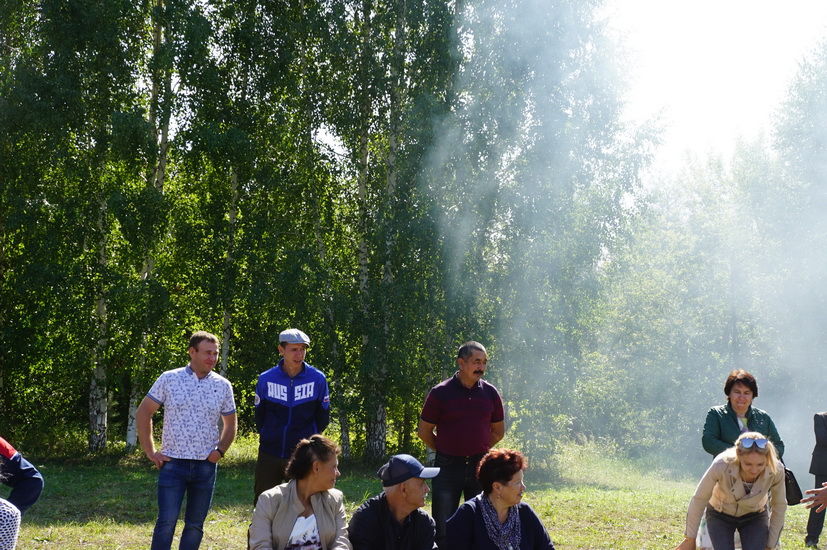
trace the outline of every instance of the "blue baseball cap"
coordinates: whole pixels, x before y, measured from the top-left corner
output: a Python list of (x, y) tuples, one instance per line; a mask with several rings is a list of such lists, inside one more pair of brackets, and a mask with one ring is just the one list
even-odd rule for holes
[(282, 331), (279, 335), (279, 343), (294, 344), (302, 344), (309, 345), (310, 341), (309, 337), (302, 331), (298, 329), (293, 328)]
[(383, 481), (383, 487), (389, 487), (403, 482), (413, 478), (430, 479), (435, 477), (440, 473), (440, 468), (436, 467), (424, 467), (417, 459), (410, 455), (406, 454), (399, 454), (391, 457), (388, 462), (377, 471), (377, 475)]

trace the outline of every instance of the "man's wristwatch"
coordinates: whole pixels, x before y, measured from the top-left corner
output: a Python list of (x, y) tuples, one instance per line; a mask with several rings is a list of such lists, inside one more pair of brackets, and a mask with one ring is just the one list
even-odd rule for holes
[(223, 451), (218, 447), (217, 446), (214, 450), (218, 452), (222, 458), (225, 456), (225, 452)]

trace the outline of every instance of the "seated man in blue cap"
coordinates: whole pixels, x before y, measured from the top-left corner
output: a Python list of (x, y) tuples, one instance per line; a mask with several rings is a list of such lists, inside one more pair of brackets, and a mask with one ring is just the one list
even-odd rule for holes
[(260, 375), (255, 388), (255, 420), (260, 439), (254, 482), (254, 505), (262, 492), (285, 482), (285, 470), (288, 460), (299, 441), (312, 435), (322, 433), (329, 423), (329, 394), (325, 374), (304, 361), (311, 340), (303, 331), (293, 328), (282, 331), (279, 335), (278, 351), (282, 357), (277, 364)]
[(435, 550), (435, 524), (433, 519), (425, 512), (420, 509), (425, 504), (425, 496), (430, 491), (424, 479), (432, 479), (439, 474), (439, 468), (425, 467), (415, 458), (406, 454), (393, 455), (377, 473), (383, 484), (384, 492), (366, 501), (354, 513), (348, 526), (349, 538), (354, 550)]

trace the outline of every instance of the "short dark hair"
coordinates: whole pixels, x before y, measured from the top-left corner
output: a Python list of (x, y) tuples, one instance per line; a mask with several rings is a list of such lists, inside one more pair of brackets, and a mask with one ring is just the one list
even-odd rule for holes
[(202, 341), (208, 341), (216, 344), (220, 343), (218, 337), (211, 333), (204, 331), (197, 331), (192, 334), (189, 340), (188, 350), (190, 348), (198, 350), (198, 347)]
[(518, 451), (509, 449), (492, 449), (482, 458), (477, 468), (477, 477), (480, 482), (484, 493), (487, 495), (493, 491), (493, 482), (499, 482), (503, 484), (508, 483), (516, 473), (526, 468), (528, 464), (523, 454)]
[(297, 480), (305, 478), (312, 470), (313, 462), (317, 461), (326, 462), (340, 453), (340, 447), (333, 441), (320, 434), (315, 434), (309, 438), (303, 439), (298, 443), (290, 457), (285, 472), (287, 478)]
[(487, 355), (487, 352), (485, 348), (481, 343), (474, 341), (468, 341), (461, 345), (458, 351), (457, 358), (461, 359), (465, 359), (471, 356), (474, 351), (479, 351)]
[(743, 369), (736, 369), (731, 371), (726, 380), (724, 387), (725, 395), (729, 396), (732, 387), (736, 384), (742, 384), (751, 390), (754, 398), (758, 396), (758, 387), (754, 376)]
[[(278, 343), (278, 347), (284, 348), (288, 345), (293, 344), (295, 344), (295, 342), (291, 342), (281, 341)], [(309, 349), (309, 345), (304, 343), (299, 343), (299, 344), (304, 346), (305, 349)]]

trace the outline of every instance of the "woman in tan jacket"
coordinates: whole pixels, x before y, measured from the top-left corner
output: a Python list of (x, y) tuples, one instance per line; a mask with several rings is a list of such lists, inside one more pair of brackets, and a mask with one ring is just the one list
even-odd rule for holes
[(694, 550), (698, 526), (705, 509), (710, 538), (715, 550), (732, 550), (734, 546), (734, 534), (736, 530), (740, 533), (742, 550), (772, 550), (777, 546), (784, 521), (786, 502), (784, 479), (784, 468), (778, 459), (774, 446), (763, 434), (756, 432), (745, 432), (738, 437), (733, 447), (716, 456), (711, 465), (703, 475), (690, 502), (686, 523), (685, 539), (675, 550)]
[(258, 499), (249, 531), (249, 549), (257, 550), (351, 550), (346, 531), (346, 523), (342, 492), (333, 488), (339, 475), (338, 466), (339, 446), (320, 434), (300, 441), (289, 460), (286, 471), (289, 482), (264, 491)]

